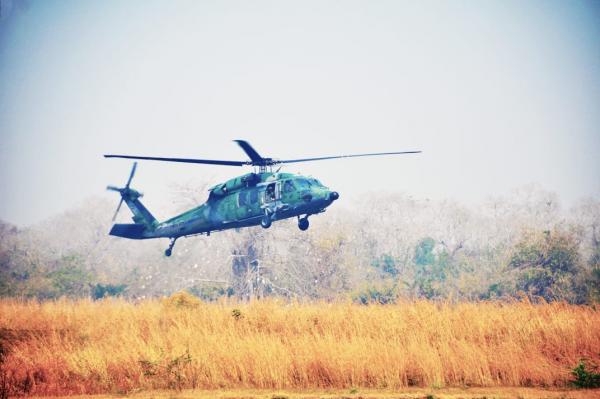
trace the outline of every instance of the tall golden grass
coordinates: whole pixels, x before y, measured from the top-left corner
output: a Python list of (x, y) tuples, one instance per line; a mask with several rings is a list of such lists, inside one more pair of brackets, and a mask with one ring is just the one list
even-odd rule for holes
[(441, 387), (460, 386), (564, 386), (570, 378), (570, 371), (582, 357), (600, 362), (600, 310), (562, 303), (534, 304), (529, 302), (440, 304), (426, 301), (404, 302), (394, 305), (362, 306), (350, 303), (291, 303), (268, 300), (245, 303), (223, 302), (210, 305), (181, 294), (166, 300), (149, 300), (134, 304), (123, 300), (87, 301), (22, 302), (13, 300), (0, 300), (0, 330), (3, 355), (1, 368), (10, 392), (42, 395), (131, 391), (135, 389), (175, 388), (229, 389), (250, 388), (288, 389), (349, 388), (355, 387), (397, 389), (409, 386)]

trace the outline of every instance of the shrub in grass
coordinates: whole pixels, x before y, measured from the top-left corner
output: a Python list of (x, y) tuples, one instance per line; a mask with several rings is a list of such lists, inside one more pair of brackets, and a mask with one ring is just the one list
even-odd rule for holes
[[(572, 382), (575, 387), (582, 388), (600, 388), (600, 373), (596, 373), (598, 367), (593, 364), (586, 364), (585, 360), (580, 360), (579, 364), (573, 369), (572, 374), (575, 378)], [(590, 369), (586, 368), (589, 367)]]

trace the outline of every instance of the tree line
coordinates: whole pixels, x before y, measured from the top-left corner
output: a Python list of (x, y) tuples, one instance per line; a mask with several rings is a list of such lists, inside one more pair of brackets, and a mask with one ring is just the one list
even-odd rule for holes
[[(294, 220), (281, 221), (266, 230), (259, 227), (215, 233), (208, 237), (180, 239), (171, 259), (162, 256), (167, 240), (131, 241), (108, 236), (113, 203), (99, 198), (91, 199), (69, 211), (36, 225), (23, 228), (0, 222), (0, 296), (28, 298), (92, 297), (122, 296), (133, 299), (168, 295), (184, 289), (206, 300), (214, 300), (226, 296), (244, 300), (272, 296), (300, 299), (323, 300), (351, 299), (360, 303), (388, 303), (400, 298), (426, 298), (434, 300), (481, 300), (529, 297), (548, 301), (561, 300), (579, 304), (594, 303), (600, 301), (600, 201), (591, 198), (579, 201), (574, 207), (563, 208), (557, 195), (534, 185), (516, 190), (507, 196), (490, 198), (480, 204), (467, 206), (456, 201), (415, 198), (404, 193), (366, 194), (352, 203), (337, 204), (324, 214), (311, 217), (311, 228), (306, 232), (299, 231)], [(166, 215), (197, 205), (203, 200), (197, 188), (179, 187), (171, 205), (160, 211)]]

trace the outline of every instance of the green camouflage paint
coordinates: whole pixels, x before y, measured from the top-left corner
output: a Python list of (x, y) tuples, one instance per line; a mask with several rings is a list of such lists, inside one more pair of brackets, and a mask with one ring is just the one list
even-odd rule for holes
[(263, 227), (271, 226), (269, 222), (294, 217), (308, 216), (322, 212), (340, 196), (321, 184), (317, 179), (289, 173), (266, 173), (248, 173), (212, 187), (209, 191), (209, 198), (205, 203), (170, 219), (159, 223), (139, 201), (140, 194), (131, 188), (122, 192), (122, 198), (132, 211), (134, 224), (138, 227), (131, 225), (116, 224), (109, 234), (132, 239), (144, 239), (165, 237), (174, 238), (190, 235), (205, 234), (215, 231), (258, 225), (265, 221)]

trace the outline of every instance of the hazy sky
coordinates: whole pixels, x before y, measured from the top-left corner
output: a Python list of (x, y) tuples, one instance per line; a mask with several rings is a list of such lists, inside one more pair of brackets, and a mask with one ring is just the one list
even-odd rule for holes
[[(173, 1), (0, 1), (0, 219), (21, 225), (34, 223), (69, 208), (94, 195), (118, 196), (104, 192), (106, 184), (125, 184), (131, 161), (102, 159), (105, 153), (245, 160), (245, 154), (230, 140), (241, 138), (250, 141), (262, 155), (286, 158), (365, 152), (422, 149), (423, 155), (316, 162), (284, 167), (288, 171), (314, 175), (341, 193), (340, 205), (368, 190), (403, 191), (416, 196), (475, 201), (533, 182), (558, 193), (567, 206), (582, 196), (600, 196), (600, 2), (567, 1)], [(133, 185), (144, 192), (148, 208), (170, 201), (169, 183), (206, 178), (215, 183), (245, 171), (240, 168), (142, 162)]]

